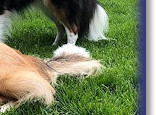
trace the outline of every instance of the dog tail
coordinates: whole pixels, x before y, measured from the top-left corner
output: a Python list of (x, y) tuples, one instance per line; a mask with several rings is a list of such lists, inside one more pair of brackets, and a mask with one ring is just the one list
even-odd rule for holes
[(104, 9), (98, 4), (96, 9), (94, 13), (94, 16), (90, 23), (89, 28), (90, 28), (88, 38), (88, 40), (95, 41), (101, 40), (102, 39), (106, 39), (104, 35), (104, 32), (105, 34), (108, 30), (108, 28), (109, 22), (108, 17)]
[(64, 45), (56, 50), (54, 53), (54, 55), (53, 59), (49, 60), (47, 63), (53, 70), (57, 72), (58, 75), (62, 75), (66, 74), (69, 75), (84, 76), (88, 76), (93, 74), (94, 73), (99, 73), (103, 66), (101, 65), (99, 61), (90, 59), (90, 55), (89, 52), (84, 49), (85, 48), (75, 46), (70, 44), (66, 44), (68, 45)]

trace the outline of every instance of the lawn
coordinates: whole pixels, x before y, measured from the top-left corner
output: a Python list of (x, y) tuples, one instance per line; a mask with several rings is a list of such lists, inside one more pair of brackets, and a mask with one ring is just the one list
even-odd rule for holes
[[(100, 0), (100, 2), (107, 12), (109, 19), (110, 24), (109, 31), (106, 36), (112, 39), (110, 39), (97, 42), (91, 42), (87, 40), (81, 39), (78, 40), (77, 45), (85, 48), (90, 51), (92, 58), (100, 60), (105, 67), (102, 74), (94, 76), (84, 79), (79, 79), (72, 77), (67, 76), (63, 76), (57, 80), (56, 91), (55, 100), (54, 104), (48, 107), (38, 102), (29, 102), (22, 106), (16, 110), (12, 109), (3, 115), (50, 115), (54, 114), (56, 115), (60, 114), (87, 115), (133, 115), (137, 114), (138, 110), (138, 70), (137, 72), (138, 64), (138, 30), (139, 25), (138, 16), (138, 0)], [(29, 9), (19, 16), (13, 18), (13, 30), (8, 37), (7, 44), (21, 51), (22, 53), (36, 56), (42, 58), (47, 58), (52, 56), (54, 51), (57, 47), (52, 45), (56, 35), (56, 28), (54, 24), (45, 17), (39, 12), (35, 10)], [(66, 39), (64, 39), (64, 43), (66, 43)]]

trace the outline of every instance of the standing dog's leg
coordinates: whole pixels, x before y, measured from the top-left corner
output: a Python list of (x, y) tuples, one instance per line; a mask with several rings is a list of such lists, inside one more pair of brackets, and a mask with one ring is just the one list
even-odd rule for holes
[[(42, 11), (45, 15), (46, 16), (56, 24), (57, 30), (57, 35), (53, 44), (54, 45), (58, 45), (64, 37), (65, 31), (63, 24), (61, 24), (59, 20), (58, 21), (58, 17), (57, 19), (56, 17), (51, 11), (51, 6), (47, 5), (51, 3), (51, 1), (49, 0), (43, 0), (44, 2), (43, 4), (42, 2), (37, 5), (37, 8), (41, 9)], [(43, 5), (44, 4), (46, 5)]]
[(78, 33), (75, 34), (74, 32), (69, 30), (69, 29), (65, 27), (65, 28), (67, 35), (67, 43), (75, 45), (78, 38)]
[(57, 29), (57, 35), (53, 44), (54, 45), (59, 45), (60, 44), (62, 39), (64, 38), (65, 30), (63, 25), (57, 21), (57, 23), (55, 20), (55, 22)]
[(5, 11), (4, 13), (0, 15), (0, 42), (4, 42), (6, 32), (7, 33), (8, 33), (8, 29), (6, 29), (11, 27), (11, 22), (10, 17), (11, 13), (9, 11)]

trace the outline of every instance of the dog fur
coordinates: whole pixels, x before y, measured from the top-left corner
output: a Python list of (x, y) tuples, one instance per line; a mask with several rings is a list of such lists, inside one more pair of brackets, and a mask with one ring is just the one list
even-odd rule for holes
[(11, 23), (8, 21), (10, 17), (6, 16), (6, 11), (9, 11), (11, 15), (14, 11), (20, 11), (29, 6), (32, 4), (36, 5), (37, 7), (43, 11), (46, 16), (50, 19), (55, 22), (58, 32), (57, 30), (57, 35), (54, 44), (55, 45), (59, 44), (64, 36), (65, 33), (67, 33), (67, 37), (68, 43), (75, 44), (77, 40), (78, 37), (85, 37), (89, 40), (97, 41), (101, 39), (105, 39), (104, 32), (107, 32), (108, 28), (108, 17), (105, 11), (100, 5), (97, 0), (1, 0), (0, 7), (0, 35), (0, 39), (2, 43), (3, 41), (5, 32), (4, 29), (6, 29), (6, 23)]
[[(43, 60), (32, 56), (28, 56), (23, 54), (17, 50), (14, 49), (2, 43), (0, 43), (0, 103), (1, 107), (0, 108), (0, 112), (4, 112), (8, 109), (12, 107), (13, 107), (17, 108), (20, 104), (25, 102), (33, 98), (42, 100), (45, 104), (49, 105), (53, 103), (54, 98), (55, 90), (53, 86), (56, 82), (57, 77), (61, 75), (65, 75), (86, 76), (92, 75), (93, 73), (98, 72), (102, 69), (102, 65), (97, 60), (93, 60), (90, 58), (90, 54), (83, 48), (68, 44), (61, 47), (56, 50), (52, 59), (47, 59)], [(68, 50), (71, 49), (73, 50)]]

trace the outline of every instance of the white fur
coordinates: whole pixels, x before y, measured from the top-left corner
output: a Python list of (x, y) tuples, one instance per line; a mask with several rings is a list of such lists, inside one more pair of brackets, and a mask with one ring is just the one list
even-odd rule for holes
[(9, 32), (8, 28), (12, 27), (11, 26), (10, 13), (9, 11), (4, 11), (6, 12), (2, 15), (0, 15), (0, 43), (3, 42), (4, 42), (5, 36), (5, 34)]
[(14, 103), (13, 102), (9, 102), (4, 105), (0, 107), (0, 113), (3, 113), (10, 109), (14, 106)]
[(97, 7), (95, 11), (93, 19), (91, 21), (90, 25), (90, 29), (88, 37), (88, 40), (95, 41), (101, 40), (102, 39), (106, 39), (105, 35), (104, 37), (104, 32), (107, 32), (108, 30), (108, 24), (109, 20), (108, 22), (108, 17), (104, 9), (99, 5), (97, 5)]
[(84, 57), (89, 58), (90, 57), (90, 53), (88, 51), (87, 52), (85, 48), (79, 47), (71, 44), (68, 44), (64, 45), (56, 50), (54, 53), (54, 57), (57, 57), (62, 55), (63, 54), (67, 55), (74, 54), (80, 55)]
[(69, 31), (69, 29), (64, 26), (67, 34), (67, 43), (75, 45), (78, 38), (78, 34), (75, 35), (74, 33)]
[(4, 37), (5, 25), (5, 15), (0, 15), (0, 42), (3, 42)]

